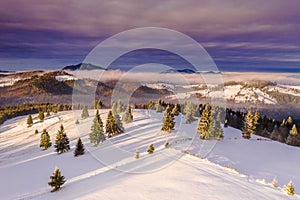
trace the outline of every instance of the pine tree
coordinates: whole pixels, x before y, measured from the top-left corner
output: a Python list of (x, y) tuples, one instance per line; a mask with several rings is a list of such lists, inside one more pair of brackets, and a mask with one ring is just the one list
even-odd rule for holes
[(51, 142), (50, 136), (46, 130), (47, 129), (43, 129), (43, 131), (41, 135), (40, 146), (44, 150), (49, 149), (47, 148), (51, 147), (52, 143)]
[(187, 103), (185, 107), (184, 106), (185, 112), (186, 123), (189, 123), (187, 124), (191, 123), (196, 120), (195, 117), (196, 111), (196, 107), (193, 103), (189, 102), (190, 103)]
[(298, 133), (296, 125), (295, 126), (295, 123), (290, 131), (290, 135), (294, 135), (294, 136), (298, 135)]
[(116, 115), (118, 113), (117, 110), (117, 104), (118, 103), (114, 102), (112, 104), (112, 110), (111, 108), (113, 115)]
[(179, 107), (177, 103), (172, 110), (172, 112), (171, 112), (173, 116), (178, 116), (179, 114)]
[(174, 130), (174, 128), (175, 124), (173, 115), (172, 115), (170, 106), (167, 106), (167, 107), (164, 114), (163, 123), (161, 130), (164, 131), (170, 132), (170, 131)]
[(253, 116), (252, 111), (251, 107), (248, 111), (248, 112), (244, 118), (243, 126), (242, 130), (243, 138), (248, 139), (252, 138), (251, 137), (251, 134), (254, 134), (256, 130), (256, 126), (254, 118), (254, 114)]
[(167, 148), (168, 148), (170, 144), (169, 144), (168, 140), (167, 140), (164, 145), (166, 149)]
[(61, 154), (62, 153), (70, 150), (69, 141), (69, 140), (65, 132), (63, 125), (61, 125), (60, 128), (61, 129), (57, 131), (59, 132), (57, 133), (54, 147), (56, 148), (56, 152), (59, 154)]
[(84, 119), (89, 117), (88, 107), (86, 106), (84, 106), (82, 111), (81, 118)]
[(285, 121), (287, 120), (283, 119), (281, 125), (279, 126), (285, 126), (287, 122)]
[(276, 178), (277, 177), (275, 177), (272, 182), (272, 186), (276, 188), (278, 187), (278, 182)]
[(159, 99), (155, 106), (156, 108), (156, 112), (161, 112), (165, 109), (164, 108), (162, 104), (162, 101), (160, 100)]
[(122, 121), (125, 123), (129, 123), (133, 121), (133, 116), (131, 110), (130, 105), (128, 105), (122, 117)]
[(27, 119), (27, 123), (28, 127), (31, 127), (33, 124), (33, 120), (31, 115), (29, 115)]
[(287, 120), (287, 124), (288, 126), (292, 126), (293, 125), (293, 121), (292, 117), (289, 116)]
[(285, 184), (283, 188), (285, 190), (288, 195), (293, 196), (295, 194), (294, 187), (292, 181), (290, 181), (287, 186)]
[(49, 117), (50, 115), (50, 111), (48, 110), (47, 109), (46, 117)]
[(109, 111), (106, 123), (106, 133), (107, 137), (111, 137), (117, 134), (121, 133), (121, 129), (120, 131), (119, 128), (117, 125), (114, 117), (112, 111)]
[(123, 103), (119, 100), (117, 103), (117, 105), (116, 110), (119, 115), (123, 110)]
[(209, 139), (214, 135), (211, 135), (211, 130), (212, 122), (213, 118), (211, 110), (211, 106), (208, 104), (207, 104), (204, 109), (200, 118), (199, 123), (197, 129), (197, 133), (200, 134), (200, 138), (205, 140)]
[(35, 134), (38, 134), (38, 129), (36, 129), (35, 132)]
[(101, 142), (105, 141), (106, 138), (104, 132), (103, 128), (103, 124), (100, 116), (97, 109), (97, 112), (93, 121), (93, 123), (91, 127), (91, 132), (89, 136), (90, 142), (96, 144), (94, 145), (98, 145)]
[(148, 154), (152, 154), (153, 153), (155, 149), (153, 144), (151, 144), (149, 145), (147, 150)]
[(139, 151), (137, 149), (135, 152), (135, 158), (138, 159), (139, 159), (140, 155), (139, 157)]
[(41, 122), (43, 122), (45, 117), (44, 114), (44, 112), (39, 112), (38, 117), (39, 118)]
[(219, 140), (224, 138), (224, 133), (221, 125), (220, 112), (218, 112), (217, 115), (214, 126), (213, 127), (213, 134), (216, 135), (217, 139)]
[(115, 114), (114, 117), (115, 121), (117, 125), (118, 134), (119, 133), (123, 133), (124, 131), (124, 129), (122, 121), (119, 115), (120, 114)]
[(60, 189), (62, 185), (66, 182), (65, 179), (65, 178), (61, 173), (59, 169), (59, 168), (56, 167), (52, 175), (53, 176), (50, 176), (51, 181), (47, 183), (49, 184), (48, 185), (52, 187), (53, 189), (52, 188), (51, 192), (54, 192)]
[(256, 110), (255, 115), (253, 117), (253, 121), (255, 128), (256, 130), (256, 128), (260, 123), (261, 118), (259, 110)]
[(224, 126), (224, 128), (227, 128), (228, 126), (228, 121), (229, 120), (225, 119)]
[(75, 146), (74, 156), (76, 157), (80, 155), (83, 155), (85, 152), (84, 146), (82, 142), (80, 136), (77, 141), (76, 148)]

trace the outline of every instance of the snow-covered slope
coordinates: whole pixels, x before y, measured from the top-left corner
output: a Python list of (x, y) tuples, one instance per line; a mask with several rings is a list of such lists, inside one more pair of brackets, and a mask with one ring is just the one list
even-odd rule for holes
[[(137, 110), (133, 113), (135, 122), (125, 125), (125, 133), (109, 139), (97, 147), (91, 146), (88, 141), (89, 128), (95, 111), (90, 111), (91, 118), (80, 120), (77, 131), (75, 123), (77, 114), (70, 111), (66, 112), (61, 112), (48, 118), (42, 124), (35, 118), (33, 127), (26, 128), (26, 116), (9, 120), (0, 126), (0, 166), (1, 188), (0, 193), (1, 199), (118, 199), (122, 198), (131, 199), (284, 199), (290, 198), (279, 188), (273, 188), (270, 184), (266, 184), (263, 179), (269, 182), (276, 175), (281, 188), (289, 179), (293, 180), (297, 193), (300, 186), (300, 176), (297, 165), (300, 161), (299, 153), (300, 149), (275, 142), (260, 140), (253, 136), (251, 140), (245, 140), (240, 137), (240, 131), (230, 128), (225, 129), (225, 139), (219, 142), (212, 141), (202, 142), (195, 133), (196, 121), (192, 124), (185, 124), (182, 115), (176, 118), (176, 127), (174, 132), (170, 134), (164, 134), (160, 133), (162, 114), (143, 110)], [(34, 129), (41, 130), (46, 127), (53, 142), (58, 129), (62, 122), (71, 141), (71, 151), (60, 155), (55, 154), (53, 147), (45, 151), (41, 151), (39, 147), (40, 134), (34, 135)], [(49, 177), (57, 165), (68, 181), (59, 192), (51, 193), (48, 185)], [(78, 130), (87, 150), (86, 154), (75, 158), (73, 154), (74, 147), (78, 134)], [(145, 152), (149, 143), (153, 143), (156, 149), (154, 153), (149, 155)], [(107, 115), (108, 110), (100, 110), (101, 116), (104, 122)], [(140, 152), (140, 159), (134, 159), (134, 153), (137, 148)], [(167, 139), (171, 143), (170, 148), (164, 148), (164, 144)], [(183, 153), (183, 150), (196, 154), (195, 156)], [(224, 165), (234, 168), (241, 173), (226, 167)], [(298, 194), (290, 199), (299, 199)], [(203, 160), (197, 156), (207, 156)]]

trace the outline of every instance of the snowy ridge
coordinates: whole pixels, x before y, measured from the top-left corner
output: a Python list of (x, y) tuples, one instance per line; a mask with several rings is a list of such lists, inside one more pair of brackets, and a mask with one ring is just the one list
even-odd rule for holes
[[(295, 186), (296, 193), (299, 193), (300, 177), (297, 165), (300, 161), (299, 153), (300, 149), (272, 141), (256, 140), (260, 137), (253, 136), (250, 141), (242, 139), (240, 131), (232, 128), (225, 128), (225, 138), (219, 142), (209, 141), (201, 141), (195, 131), (197, 123), (185, 124), (183, 115), (176, 117), (176, 124), (175, 131), (169, 135), (160, 132), (162, 115), (153, 111), (135, 110), (133, 123), (125, 125), (125, 133), (112, 138), (97, 147), (93, 147), (88, 140), (88, 128), (96, 111), (89, 111), (91, 117), (82, 121), (75, 112), (75, 117), (72, 111), (60, 112), (47, 118), (44, 123), (40, 123), (34, 114), (34, 126), (29, 128), (26, 127), (26, 116), (6, 121), (0, 128), (0, 175), (3, 180), (10, 180), (1, 182), (1, 189), (0, 194), (2, 199), (119, 199), (123, 197), (130, 199), (239, 199), (285, 199), (289, 198), (281, 188), (274, 188), (269, 184), (276, 175), (280, 187), (292, 180)], [(53, 147), (43, 152), (39, 147), (40, 133), (35, 135), (33, 130), (47, 128), (53, 142), (58, 129), (62, 122), (70, 139), (71, 151), (58, 155), (54, 151)], [(56, 165), (68, 181), (60, 191), (51, 194), (47, 182)], [(77, 128), (85, 130), (85, 133), (80, 135), (86, 149), (86, 154), (78, 157), (73, 157), (74, 146), (78, 135), (75, 123), (78, 118), (80, 122)], [(147, 154), (146, 150), (150, 142), (154, 144), (156, 151), (152, 154)], [(108, 110), (100, 110), (101, 118), (105, 122)], [(140, 159), (134, 159), (135, 149), (140, 150)], [(167, 139), (170, 143), (170, 148), (165, 148), (164, 144)], [(298, 194), (289, 199), (300, 199)], [(187, 155), (187, 151), (198, 156)], [(10, 176), (17, 173), (19, 176)], [(206, 157), (204, 160), (198, 157)]]

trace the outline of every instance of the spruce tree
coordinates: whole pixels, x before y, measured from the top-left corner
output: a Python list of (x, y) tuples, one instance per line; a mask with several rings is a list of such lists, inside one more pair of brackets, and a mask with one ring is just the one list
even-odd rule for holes
[(212, 124), (213, 116), (212, 117), (211, 106), (208, 104), (207, 104), (204, 109), (200, 118), (199, 123), (197, 129), (197, 133), (200, 134), (200, 138), (205, 140), (209, 139), (214, 136), (211, 133), (212, 127), (211, 129)]
[(277, 177), (275, 177), (272, 182), (272, 186), (276, 188), (278, 187), (278, 182), (276, 178)]
[(81, 118), (84, 119), (89, 117), (88, 107), (86, 106), (84, 106), (82, 111)]
[(57, 133), (54, 147), (56, 148), (56, 152), (59, 154), (66, 152), (70, 150), (69, 141), (69, 140), (65, 132), (63, 125), (61, 125), (60, 128), (61, 129), (57, 131), (59, 132)]
[(179, 114), (179, 107), (177, 103), (172, 110), (172, 112), (171, 112), (173, 116), (178, 116)]
[(52, 143), (51, 142), (50, 136), (46, 130), (47, 129), (43, 129), (43, 131), (41, 135), (40, 146), (44, 150), (49, 149), (47, 148), (51, 147)]
[(173, 115), (172, 115), (170, 106), (167, 106), (167, 107), (164, 114), (163, 123), (161, 130), (164, 131), (170, 132), (170, 131), (174, 130), (174, 128), (175, 124)]
[(287, 186), (285, 184), (283, 188), (285, 190), (288, 195), (293, 196), (295, 194), (294, 187), (292, 181), (290, 181)]
[(53, 189), (52, 188), (51, 192), (54, 192), (60, 189), (62, 185), (66, 182), (65, 178), (61, 173), (59, 169), (59, 168), (56, 167), (52, 175), (51, 177), (50, 175), (50, 182), (48, 182), (48, 185), (52, 187)]
[(123, 103), (119, 100), (117, 103), (117, 105), (116, 110), (119, 115), (123, 110)]
[(287, 124), (289, 128), (292, 127), (293, 123), (293, 121), (292, 117), (289, 116), (287, 120)]
[(75, 146), (74, 156), (76, 157), (80, 155), (83, 155), (85, 152), (84, 146), (82, 142), (80, 136), (77, 141), (76, 148)]
[(139, 159), (140, 155), (139, 157), (139, 151), (137, 149), (135, 152), (135, 158), (138, 159)]
[(298, 133), (296, 125), (295, 126), (295, 123), (290, 131), (290, 135), (294, 135), (294, 136), (298, 135)]
[(119, 115), (120, 114), (115, 114), (114, 117), (117, 127), (118, 133), (123, 133), (124, 131), (124, 129), (122, 121)]
[(43, 122), (45, 117), (44, 114), (44, 112), (39, 112), (38, 117), (39, 118), (41, 122)]
[(151, 144), (149, 145), (147, 150), (148, 154), (152, 154), (153, 153), (155, 149), (153, 144)]
[(161, 112), (165, 109), (164, 108), (162, 104), (162, 100), (158, 100), (158, 101), (155, 106), (156, 108), (156, 112)]
[(189, 123), (187, 124), (191, 123), (196, 120), (195, 117), (196, 111), (196, 107), (193, 103), (189, 102), (190, 103), (187, 103), (184, 109), (185, 109), (185, 113), (186, 123)]
[(75, 123), (77, 125), (80, 123), (79, 120), (76, 120)]
[(116, 123), (115, 119), (111, 110), (110, 110), (108, 114), (107, 120), (106, 123), (106, 135), (107, 137), (111, 137), (117, 134), (121, 133), (121, 129), (120, 131), (119, 128)]
[(167, 148), (168, 148), (170, 144), (169, 144), (168, 140), (167, 140), (164, 145), (166, 149)]
[(133, 116), (131, 110), (130, 105), (128, 105), (122, 117), (122, 121), (125, 123), (129, 123), (133, 121)]
[(252, 138), (251, 137), (251, 134), (254, 134), (256, 130), (256, 126), (254, 118), (254, 114), (253, 116), (252, 111), (251, 107), (248, 111), (248, 112), (244, 118), (244, 120), (242, 130), (243, 138), (248, 139)]
[(101, 142), (105, 141), (106, 138), (104, 132), (103, 128), (103, 124), (100, 116), (98, 112), (97, 112), (93, 121), (93, 123), (91, 127), (91, 132), (89, 136), (90, 142), (96, 144), (94, 145), (98, 145)]
[(224, 138), (224, 133), (221, 125), (220, 112), (218, 112), (217, 115), (214, 126), (213, 127), (213, 134), (216, 135), (217, 139), (219, 140)]
[(33, 120), (31, 115), (29, 115), (27, 119), (27, 123), (28, 127), (31, 127), (33, 124)]
[(38, 134), (38, 129), (36, 129), (35, 132), (35, 134)]

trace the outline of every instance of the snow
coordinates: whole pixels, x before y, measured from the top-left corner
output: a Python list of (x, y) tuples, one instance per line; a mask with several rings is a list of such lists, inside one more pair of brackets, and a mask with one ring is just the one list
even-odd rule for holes
[(56, 80), (60, 81), (75, 80), (76, 80), (76, 78), (70, 75), (57, 75), (59, 76), (55, 76)]
[[(109, 139), (97, 147), (92, 146), (88, 141), (88, 132), (95, 112), (90, 110), (90, 118), (82, 120), (79, 118), (81, 111), (73, 111), (60, 112), (45, 119), (44, 123), (39, 122), (34, 114), (34, 126), (27, 129), (26, 122), (27, 116), (17, 118), (6, 121), (0, 128), (0, 155), (1, 199), (118, 199), (122, 198), (131, 199), (283, 199), (290, 198), (282, 191), (281, 187), (292, 179), (297, 193), (300, 186), (300, 179), (298, 167), (300, 160), (299, 153), (300, 149), (272, 141), (256, 140), (260, 137), (253, 136), (250, 141), (242, 139), (240, 131), (232, 128), (225, 128), (225, 139), (220, 141), (201, 141), (195, 130), (197, 123), (185, 124), (183, 116), (176, 117), (176, 127), (172, 133), (168, 134), (160, 132), (162, 114), (154, 111), (140, 110), (135, 110), (133, 123), (125, 125), (125, 133)], [(40, 133), (35, 135), (33, 130), (47, 128), (53, 143), (58, 129), (62, 122), (70, 139), (71, 151), (58, 155), (54, 152), (54, 148), (43, 151), (39, 148)], [(56, 165), (68, 181), (58, 192), (52, 193), (47, 183)], [(79, 134), (82, 139), (86, 149), (86, 154), (75, 158), (73, 152), (75, 143)], [(151, 142), (155, 145), (155, 153), (148, 155), (145, 151)], [(276, 175), (280, 188), (275, 188), (269, 184)], [(104, 123), (108, 110), (99, 110)], [(140, 159), (134, 159), (134, 153), (137, 148), (140, 152)], [(164, 148), (164, 144), (167, 139), (170, 143), (170, 148)], [(299, 194), (289, 199), (300, 199)], [(182, 152), (184, 151), (196, 154), (193, 156)], [(76, 118), (80, 121), (80, 125), (75, 125)]]

